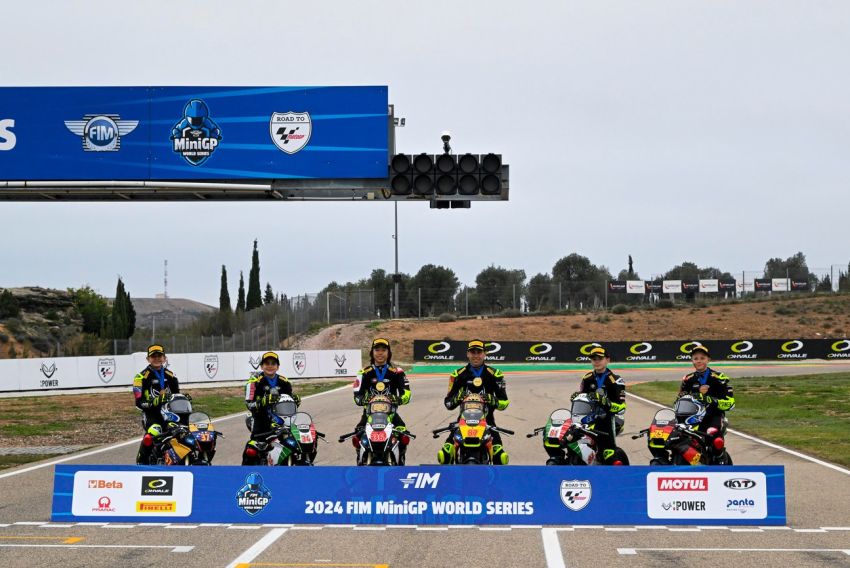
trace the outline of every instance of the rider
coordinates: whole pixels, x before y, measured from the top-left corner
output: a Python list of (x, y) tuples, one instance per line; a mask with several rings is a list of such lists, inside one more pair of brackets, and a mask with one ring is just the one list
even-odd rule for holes
[[(386, 394), (396, 406), (408, 404), (411, 397), (410, 385), (403, 369), (392, 364), (391, 360), (392, 354), (389, 340), (382, 338), (375, 338), (372, 343), (370, 350), (370, 366), (360, 370), (354, 384), (354, 402), (359, 406), (366, 406), (373, 395), (380, 394)], [(394, 431), (406, 431), (406, 425), (396, 410), (393, 414), (392, 421)], [(404, 436), (399, 447), (399, 465), (404, 465), (407, 446), (409, 438)], [(365, 408), (355, 430), (361, 433), (365, 428), (367, 415)], [(358, 436), (354, 436), (352, 443), (357, 447), (359, 443)]]
[(678, 396), (689, 394), (706, 405), (706, 414), (696, 430), (703, 432), (707, 435), (709, 444), (721, 458), (725, 455), (725, 442), (722, 436), (722, 429), (725, 412), (731, 410), (735, 404), (732, 387), (729, 383), (729, 377), (722, 373), (709, 368), (710, 357), (708, 348), (698, 343), (690, 352), (692, 361), (695, 371), (684, 376), (682, 382)]
[(578, 392), (573, 394), (571, 399), (583, 392), (605, 409), (605, 414), (594, 422), (593, 430), (603, 434), (596, 439), (597, 446), (602, 455), (602, 463), (608, 465), (621, 465), (621, 461), (616, 457), (617, 449), (615, 436), (622, 431), (626, 407), (625, 394), (625, 381), (607, 367), (610, 362), (610, 355), (604, 347), (596, 346), (589, 351), (589, 356), (593, 369), (582, 377)]
[(136, 459), (136, 463), (140, 465), (149, 463), (154, 441), (163, 433), (162, 424), (161, 406), (170, 399), (170, 395), (180, 393), (178, 379), (171, 371), (165, 368), (166, 358), (163, 346), (155, 344), (148, 347), (146, 359), (148, 363), (147, 367), (135, 375), (133, 382), (133, 391), (135, 399), (135, 404), (143, 413), (144, 428), (146, 432), (142, 439)]
[[(443, 401), (447, 409), (452, 410), (461, 404), (463, 398), (468, 392), (479, 393), (483, 394), (489, 408), (486, 420), (488, 425), (495, 426), (494, 410), (505, 410), (509, 404), (504, 377), (500, 370), (485, 364), (485, 342), (476, 339), (468, 342), (467, 353), (469, 364), (454, 371), (450, 374), (448, 394)], [(507, 465), (510, 457), (504, 450), (499, 432), (493, 431), (492, 436), (491, 460), (494, 465)], [(442, 464), (451, 462), (454, 452), (454, 446), (451, 442), (451, 433), (449, 438), (438, 453), (438, 461)]]
[(260, 465), (260, 453), (257, 448), (258, 434), (268, 434), (272, 429), (271, 408), (279, 401), (280, 395), (288, 395), (292, 397), (298, 407), (301, 398), (293, 392), (291, 383), (283, 376), (277, 373), (280, 363), (277, 353), (271, 351), (263, 354), (261, 361), (262, 372), (251, 376), (246, 383), (245, 392), (245, 402), (253, 418), (251, 436), (244, 449), (242, 459), (242, 465)]

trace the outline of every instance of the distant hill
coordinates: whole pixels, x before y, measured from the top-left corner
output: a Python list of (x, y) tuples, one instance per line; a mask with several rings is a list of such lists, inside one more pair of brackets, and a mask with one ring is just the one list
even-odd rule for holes
[(136, 322), (137, 328), (149, 328), (155, 317), (157, 327), (174, 327), (176, 322), (178, 327), (183, 327), (196, 320), (203, 315), (217, 311), (215, 307), (192, 300), (180, 298), (132, 298), (131, 299), (136, 312)]

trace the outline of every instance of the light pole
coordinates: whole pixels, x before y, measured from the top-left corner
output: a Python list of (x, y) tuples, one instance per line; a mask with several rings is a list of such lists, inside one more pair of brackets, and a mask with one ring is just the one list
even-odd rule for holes
[[(395, 263), (393, 279), (394, 284), (393, 303), (393, 317), (398, 320), (400, 311), (399, 294), (399, 283), (400, 281), (398, 259), (398, 200), (394, 201), (394, 232), (393, 236), (395, 253)], [(394, 105), (389, 105), (389, 109), (392, 127), (391, 131), (392, 135), (392, 149), (390, 157), (396, 155), (396, 143), (395, 128), (400, 127), (404, 127), (406, 122), (405, 118), (395, 118), (394, 111)]]

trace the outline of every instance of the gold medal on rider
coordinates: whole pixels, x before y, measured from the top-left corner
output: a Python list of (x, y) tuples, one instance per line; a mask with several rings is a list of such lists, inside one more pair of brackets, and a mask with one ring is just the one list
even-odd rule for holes
[(378, 382), (375, 387), (378, 392), (382, 392), (385, 390), (386, 386), (383, 382)]
[(483, 383), (482, 379), (479, 377), (475, 377), (473, 381), (472, 382), (473, 386), (478, 387), (480, 387)]

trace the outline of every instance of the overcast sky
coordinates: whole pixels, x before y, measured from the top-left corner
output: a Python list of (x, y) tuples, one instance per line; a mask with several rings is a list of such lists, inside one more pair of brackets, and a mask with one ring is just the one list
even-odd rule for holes
[[(762, 269), (767, 258), (805, 252), (810, 267), (824, 269), (850, 261), (850, 3), (845, 1), (591, 2), (554, 1), (302, 2), (170, 1), (6, 2), (0, 4), (3, 49), (0, 53), (0, 85), (388, 85), (390, 101), (408, 125), (397, 132), (399, 152), (440, 152), (440, 131), (451, 130), (453, 151), (500, 152), (511, 167), (510, 202), (475, 204), (468, 210), (432, 210), (420, 203), (400, 204), (400, 271), (414, 273), (426, 262), (448, 266), (467, 284), (488, 264), (548, 273), (557, 259), (575, 251), (618, 272), (632, 254), (638, 273), (646, 279), (686, 260), (735, 272)], [(259, 239), (262, 283), (292, 295), (367, 276), (375, 266), (393, 271), (393, 205), (384, 203), (120, 204), (1, 203), (0, 286), (76, 287), (87, 283), (110, 297), (121, 274), (132, 297), (149, 297), (162, 291), (162, 260), (169, 259), (169, 295), (218, 304), (220, 265), (229, 268), (231, 296), (235, 298), (239, 269), (248, 272), (253, 238)]]

